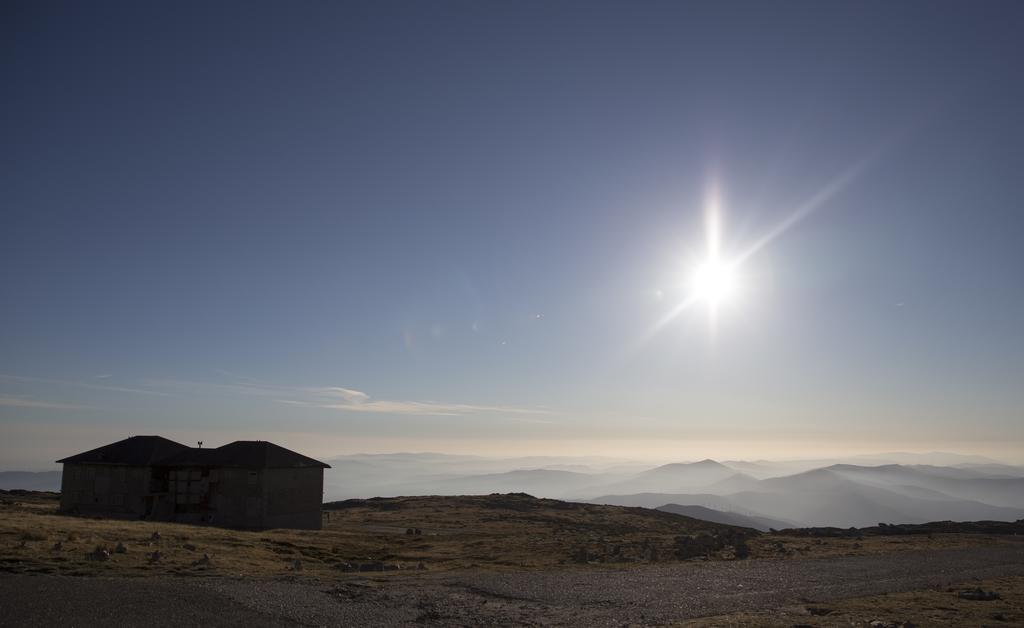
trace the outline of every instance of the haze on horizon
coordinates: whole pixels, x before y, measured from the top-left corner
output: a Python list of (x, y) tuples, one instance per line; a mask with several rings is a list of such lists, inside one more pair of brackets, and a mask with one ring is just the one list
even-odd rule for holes
[(317, 457), (364, 452), (433, 451), (491, 456), (605, 456), (643, 460), (842, 458), (859, 453), (950, 451), (1024, 464), (1024, 257), (1020, 175), (1024, 170), (1023, 7), (1018, 3), (558, 3), (139, 4), (9, 2), (0, 11), (3, 34), (0, 199), (0, 469), (52, 469), (57, 458), (136, 434), (159, 434), (187, 443), (263, 438)]

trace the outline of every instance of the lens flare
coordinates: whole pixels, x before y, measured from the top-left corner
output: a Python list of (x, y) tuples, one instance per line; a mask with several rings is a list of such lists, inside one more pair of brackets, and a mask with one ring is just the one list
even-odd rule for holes
[(692, 272), (689, 283), (690, 295), (695, 300), (707, 303), (710, 306), (715, 307), (730, 300), (735, 296), (737, 288), (737, 273), (734, 265), (725, 263), (715, 259), (711, 259), (700, 264)]

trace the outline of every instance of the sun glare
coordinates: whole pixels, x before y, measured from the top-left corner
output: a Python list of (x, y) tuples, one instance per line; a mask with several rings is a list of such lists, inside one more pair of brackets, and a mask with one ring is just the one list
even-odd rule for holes
[[(690, 263), (683, 262), (672, 288), (671, 293), (680, 295), (680, 300), (655, 323), (648, 335), (654, 334), (686, 311), (702, 305), (707, 313), (712, 336), (716, 333), (721, 307), (738, 300), (746, 287), (746, 281), (740, 280), (746, 274), (741, 272), (740, 265), (745, 263), (745, 256), (725, 256), (722, 244), (722, 217), (721, 204), (717, 188), (713, 186), (706, 200), (704, 209), (705, 249), (702, 256), (692, 258)], [(659, 300), (667, 294), (659, 290), (656, 294)]]
[(730, 300), (735, 296), (737, 285), (737, 278), (734, 266), (717, 260), (707, 260), (696, 267), (690, 277), (690, 294), (693, 299), (704, 302), (710, 306), (715, 307)]

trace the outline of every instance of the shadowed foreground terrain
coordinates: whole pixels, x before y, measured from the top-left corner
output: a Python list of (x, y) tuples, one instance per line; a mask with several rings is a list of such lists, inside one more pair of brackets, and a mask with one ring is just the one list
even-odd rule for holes
[[(431, 623), (442, 625), (663, 625), (703, 618), (707, 625), (865, 625), (874, 620), (957, 625), (977, 623), (979, 612), (1004, 618), (1004, 626), (1024, 621), (1019, 595), (1024, 581), (1024, 540), (1012, 534), (910, 533), (905, 530), (856, 532), (827, 530), (764, 534), (652, 510), (542, 500), (521, 494), (453, 497), (415, 497), (344, 501), (325, 505), (324, 531), (244, 531), (174, 524), (58, 516), (53, 494), (4, 492), (0, 509), (0, 616), (10, 625), (374, 625), (383, 626)], [(983, 579), (997, 584), (1002, 601), (966, 603), (946, 588)], [(887, 596), (885, 604), (857, 599), (900, 592), (901, 597)]]
[[(1012, 547), (905, 552), (893, 557), (867, 556), (828, 560), (814, 559), (679, 563), (638, 569), (555, 570), (528, 572), (456, 572), (401, 578), (355, 576), (337, 583), (306, 579), (196, 578), (84, 578), (0, 575), (0, 613), (8, 625), (213, 625), (286, 626), (290, 625), (395, 626), (431, 624), (450, 626), (515, 625), (615, 626), (689, 624), (690, 619), (705, 618), (700, 625), (813, 626), (899, 626), (908, 620), (915, 625), (984, 625), (989, 618), (1010, 626), (1024, 623), (1024, 543)], [(1004, 599), (988, 602), (958, 600), (955, 589), (976, 581), (996, 589)]]
[[(5, 493), (0, 508), (0, 569), (21, 573), (57, 573), (69, 575), (152, 575), (161, 574), (275, 576), (297, 572), (295, 560), (303, 577), (335, 578), (359, 571), (440, 571), (458, 569), (517, 570), (606, 563), (631, 564), (670, 562), (694, 555), (727, 561), (758, 537), (757, 531), (702, 521), (649, 509), (572, 503), (534, 498), (524, 494), (446, 497), (412, 497), (347, 501), (326, 504), (323, 531), (282, 530), (248, 531), (170, 523), (87, 518), (58, 515), (55, 494)], [(96, 548), (111, 553), (97, 561)], [(120, 542), (125, 552), (115, 552)]]

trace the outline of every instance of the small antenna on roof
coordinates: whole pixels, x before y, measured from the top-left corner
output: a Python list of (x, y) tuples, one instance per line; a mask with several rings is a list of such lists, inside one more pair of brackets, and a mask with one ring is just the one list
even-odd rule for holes
[(198, 447), (201, 448), (203, 444), (203, 441), (198, 441)]

